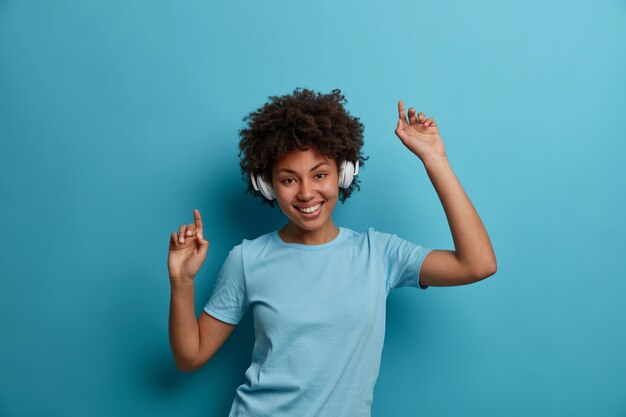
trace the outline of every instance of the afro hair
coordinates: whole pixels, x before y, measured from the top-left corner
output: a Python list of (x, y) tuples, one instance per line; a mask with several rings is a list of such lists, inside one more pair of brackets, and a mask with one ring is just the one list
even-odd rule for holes
[[(239, 131), (240, 139), (239, 148), (240, 166), (244, 179), (248, 184), (248, 191), (259, 197), (273, 207), (274, 201), (267, 200), (252, 186), (249, 173), (260, 174), (270, 182), (272, 177), (272, 168), (276, 160), (285, 154), (296, 149), (302, 150), (315, 149), (323, 155), (336, 161), (338, 168), (343, 161), (358, 161), (361, 166), (367, 158), (362, 153), (364, 127), (357, 117), (351, 116), (344, 106), (347, 101), (338, 88), (327, 95), (304, 88), (298, 87), (290, 94), (279, 96), (270, 96), (268, 101), (263, 106), (244, 117), (245, 127)], [(358, 177), (354, 177), (352, 184), (348, 188), (339, 190), (339, 199), (343, 204), (356, 188), (360, 190)]]

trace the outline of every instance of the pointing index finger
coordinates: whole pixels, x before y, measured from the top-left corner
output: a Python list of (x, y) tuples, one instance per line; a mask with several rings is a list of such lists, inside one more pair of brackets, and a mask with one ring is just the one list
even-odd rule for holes
[(200, 233), (201, 236), (203, 236), (203, 228), (202, 221), (200, 213), (198, 209), (195, 209), (194, 212), (194, 216), (196, 228), (196, 231)]
[(408, 125), (405, 111), (404, 102), (401, 100), (398, 101), (398, 106), (399, 118), (402, 122), (403, 125), (406, 126)]

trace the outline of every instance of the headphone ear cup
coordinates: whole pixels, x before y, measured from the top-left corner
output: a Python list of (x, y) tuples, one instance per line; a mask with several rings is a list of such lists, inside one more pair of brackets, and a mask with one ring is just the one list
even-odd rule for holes
[(344, 189), (349, 187), (353, 181), (354, 176), (358, 174), (358, 160), (356, 163), (356, 167), (352, 161), (343, 161), (340, 168), (339, 175), (339, 187)]
[(258, 191), (268, 200), (272, 200), (276, 197), (275, 192), (271, 184), (267, 183), (263, 178), (261, 174), (255, 176), (252, 172), (250, 175), (251, 179), (254, 189)]

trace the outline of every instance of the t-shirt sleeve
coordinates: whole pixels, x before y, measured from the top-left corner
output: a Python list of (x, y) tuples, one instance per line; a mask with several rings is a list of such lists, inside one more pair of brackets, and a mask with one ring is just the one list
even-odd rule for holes
[(387, 283), (387, 287), (390, 292), (393, 289), (405, 286), (410, 286), (422, 289), (426, 289), (429, 287), (419, 284), (419, 275), (422, 264), (425, 258), (433, 249), (421, 246), (401, 238), (394, 234), (389, 234), (376, 231), (370, 228), (369, 232), (379, 249), (385, 266)]
[(237, 324), (245, 314), (248, 306), (241, 245), (237, 245), (229, 253), (218, 275), (215, 286), (209, 299), (204, 308), (206, 313), (220, 320), (230, 324)]

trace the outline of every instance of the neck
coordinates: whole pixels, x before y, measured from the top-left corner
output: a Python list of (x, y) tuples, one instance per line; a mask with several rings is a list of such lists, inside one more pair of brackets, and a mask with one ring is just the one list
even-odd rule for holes
[(287, 243), (296, 243), (308, 245), (317, 245), (327, 243), (335, 239), (339, 232), (339, 228), (335, 226), (332, 220), (328, 225), (316, 230), (309, 230), (303, 229), (290, 222), (286, 225), (278, 232), (282, 240)]

